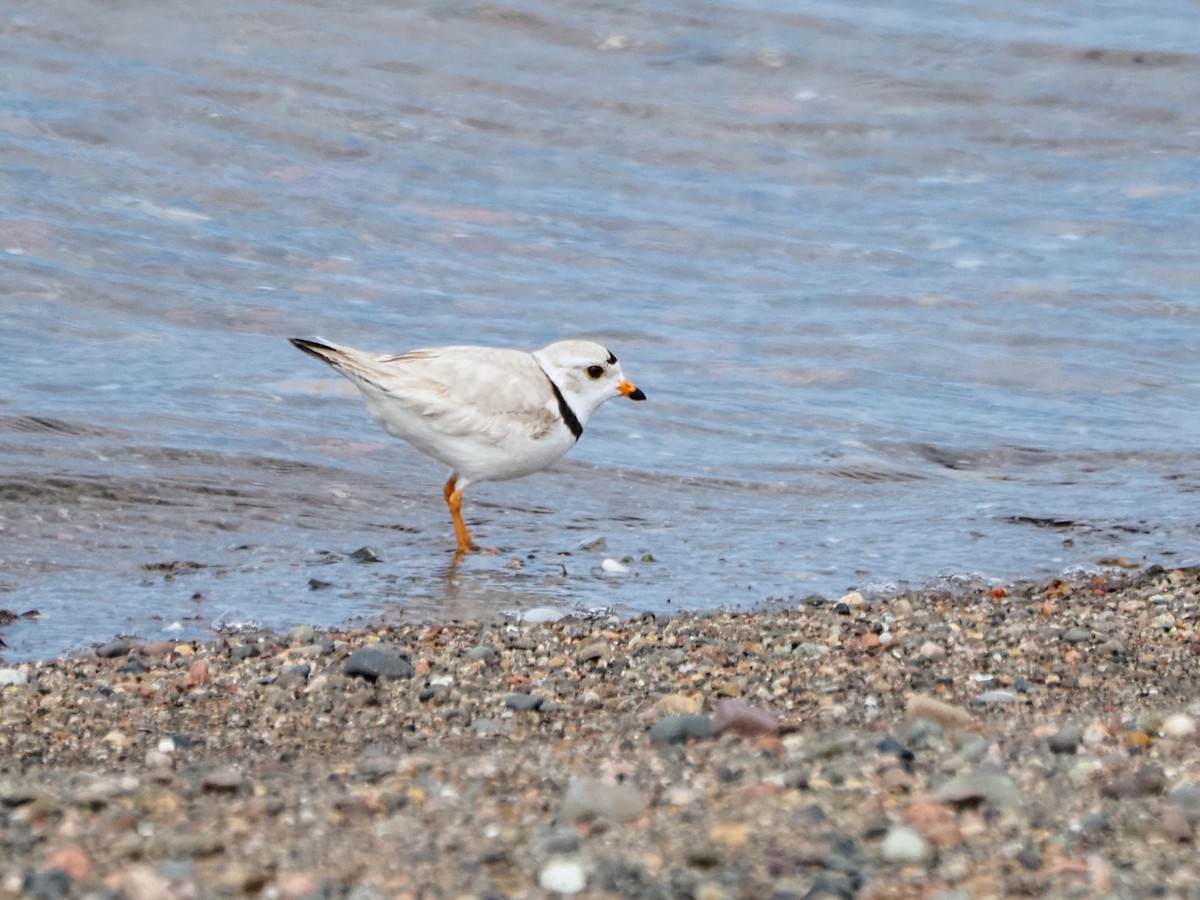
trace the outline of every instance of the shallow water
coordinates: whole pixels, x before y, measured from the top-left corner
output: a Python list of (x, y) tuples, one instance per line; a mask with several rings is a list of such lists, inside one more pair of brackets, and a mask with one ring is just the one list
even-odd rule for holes
[[(222, 622), (333, 624), (370, 616), (460, 618), (539, 606), (630, 611), (717, 607), (957, 578), (1008, 579), (1125, 562), (1185, 563), (1200, 560), (1200, 283), (1194, 226), (1200, 213), (1200, 67), (1192, 3), (1064, 5), (756, 3), (351, 5), (285, 2), (191, 4), (12, 3), (0, 16), (0, 261), (0, 453), (0, 608), (44, 614), (4, 629), (8, 659), (55, 653), (116, 633), (197, 635)], [(533, 348), (565, 336), (591, 336), (610, 344), (651, 402), (607, 404), (563, 464), (522, 481), (476, 486), (466, 504), (475, 537), (504, 551), (450, 566), (453, 538), (439, 488), (446, 473), (374, 428), (348, 386), (283, 340), (293, 333), (387, 351), (456, 342)], [(632, 558), (629, 576), (604, 574), (603, 558)], [(348, 555), (368, 544), (383, 561), (357, 564)]]

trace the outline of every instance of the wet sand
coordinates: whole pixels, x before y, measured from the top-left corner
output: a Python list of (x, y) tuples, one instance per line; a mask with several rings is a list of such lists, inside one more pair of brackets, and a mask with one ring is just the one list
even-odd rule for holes
[(1193, 839), (1200, 803), (1196, 647), (1200, 584), (1198, 571), (1152, 569), (1123, 575), (866, 600), (858, 595), (749, 612), (544, 623), (474, 622), (234, 635), (202, 643), (111, 642), (76, 657), (20, 663), (0, 674), (0, 897), (664, 897), (808, 897), (1191, 896), (1200, 886)]

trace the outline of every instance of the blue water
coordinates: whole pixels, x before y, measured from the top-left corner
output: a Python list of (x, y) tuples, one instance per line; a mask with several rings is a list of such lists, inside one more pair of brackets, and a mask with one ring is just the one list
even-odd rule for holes
[[(0, 355), (0, 608), (43, 614), (3, 629), (9, 659), (57, 653), (118, 632), (196, 637), (222, 622), (337, 624), (370, 617), (463, 618), (531, 608), (653, 610), (751, 605), (778, 598), (963, 580), (989, 583), (1125, 564), (1200, 562), (1200, 278), (1195, 224), (1200, 217), (1200, 37), (1192, 3), (1019, 4), (661, 3), (633, 8), (576, 3), (430, 4), (91, 4), (14, 3), (0, 13)], [(463, 342), (532, 349), (565, 336), (593, 336), (612, 347), (651, 402), (607, 404), (569, 458), (545, 474), (471, 490), (466, 513), (478, 539), (501, 550), (454, 567), (440, 468), (376, 430), (347, 386), (285, 342), (294, 333), (385, 351)], [(358, 565), (347, 556), (363, 544), (378, 548), (384, 562)], [(604, 574), (603, 558), (631, 559), (629, 576)]]

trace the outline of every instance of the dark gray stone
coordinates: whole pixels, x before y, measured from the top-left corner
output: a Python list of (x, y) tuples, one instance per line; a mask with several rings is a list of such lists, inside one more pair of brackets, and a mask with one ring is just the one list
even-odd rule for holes
[(650, 731), (651, 741), (656, 744), (675, 744), (686, 743), (689, 739), (702, 740), (712, 737), (713, 731), (711, 716), (694, 714), (688, 715), (668, 716), (656, 722)]
[(407, 654), (398, 648), (386, 645), (359, 648), (349, 655), (344, 663), (344, 673), (351, 677), (360, 677), (373, 683), (381, 678), (389, 680), (411, 679), (414, 674), (414, 669)]
[(71, 876), (67, 872), (57, 869), (27, 873), (22, 885), (22, 895), (38, 900), (57, 900), (71, 896), (72, 886)]
[(378, 563), (383, 561), (383, 557), (377, 549), (369, 546), (363, 546), (356, 550), (350, 554), (350, 559), (356, 562), (363, 563)]
[(1075, 754), (1082, 740), (1084, 731), (1083, 727), (1078, 725), (1069, 725), (1061, 728), (1056, 734), (1049, 738), (1048, 744), (1051, 751), (1057, 754)]
[(305, 686), (311, 673), (311, 666), (304, 664), (295, 664), (284, 669), (275, 682), (276, 686), (287, 689), (300, 688)]
[(128, 655), (134, 647), (134, 642), (130, 639), (117, 639), (101, 645), (95, 649), (96, 655), (102, 658), (116, 658)]
[(518, 711), (535, 711), (541, 708), (544, 702), (544, 698), (536, 695), (525, 693), (512, 693), (507, 696), (505, 702), (505, 706), (510, 709)]

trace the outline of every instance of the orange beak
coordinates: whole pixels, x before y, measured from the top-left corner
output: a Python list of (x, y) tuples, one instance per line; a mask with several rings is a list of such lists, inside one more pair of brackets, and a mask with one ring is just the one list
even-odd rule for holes
[(617, 387), (617, 392), (623, 396), (635, 401), (641, 401), (646, 399), (646, 395), (631, 382), (627, 380), (623, 380)]

